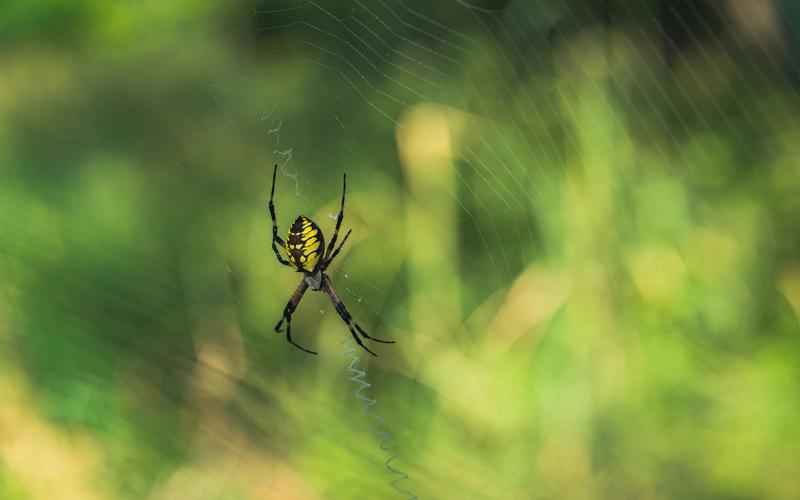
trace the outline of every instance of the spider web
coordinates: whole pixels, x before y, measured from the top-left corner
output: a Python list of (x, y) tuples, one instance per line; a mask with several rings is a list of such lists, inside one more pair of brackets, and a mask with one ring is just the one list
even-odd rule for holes
[[(465, 350), (481, 344), (475, 330), (502, 324), (481, 319), (486, 308), (496, 311), (509, 289), (524, 288), (531, 268), (553, 261), (578, 261), (609, 256), (586, 245), (609, 245), (609, 253), (628, 250), (620, 241), (676, 237), (668, 222), (651, 233), (638, 227), (633, 214), (619, 213), (623, 228), (613, 229), (610, 210), (626, 211), (625, 203), (611, 208), (604, 199), (621, 192), (621, 197), (638, 197), (635, 181), (658, 161), (671, 164), (669, 175), (691, 186), (690, 197), (720, 199), (724, 191), (741, 186), (722, 164), (727, 158), (712, 146), (726, 140), (754, 146), (753, 160), (770, 156), (776, 135), (791, 122), (789, 110), (774, 107), (775, 92), (796, 105), (796, 95), (786, 79), (797, 73), (793, 60), (782, 58), (778, 38), (792, 34), (766, 2), (763, 10), (738, 7), (732, 2), (561, 2), (549, 1), (471, 2), (463, 0), (436, 2), (350, 0), (342, 2), (260, 2), (253, 15), (259, 41), (276, 67), (302, 66), (308, 87), (317, 89), (300, 108), (279, 110), (281, 131), (293, 140), (292, 148), (273, 151), (284, 181), (293, 180), (298, 207), (337, 199), (338, 175), (356, 161), (345, 221), (354, 216), (368, 233), (342, 261), (334, 279), (355, 318), (385, 338), (409, 331), (430, 341), (414, 345), (443, 350), (436, 322), (417, 319), (433, 312), (407, 298), (424, 278), (412, 274), (425, 252), (414, 253), (415, 242), (432, 239), (450, 247), (436, 255), (455, 276), (455, 284), (433, 287), (440, 296), (457, 290), (456, 336)], [(368, 214), (377, 219), (357, 193), (373, 183), (388, 181), (437, 222), (416, 231), (397, 223), (391, 234), (373, 230)], [(449, 141), (443, 159), (408, 158), (423, 142), (402, 143), (409, 136), (439, 131), (425, 125), (444, 119)], [(719, 359), (709, 351), (742, 352), (742, 348), (715, 339), (686, 338), (704, 354), (702, 362), (718, 368)], [(531, 318), (518, 332), (490, 331), (507, 348), (520, 341), (545, 320)], [(371, 279), (363, 279), (361, 271), (370, 254), (387, 257), (382, 273), (369, 266)], [(448, 177), (429, 192), (424, 169), (444, 169)], [(386, 255), (387, 234), (402, 242), (399, 260)], [(421, 222), (411, 209), (396, 215), (411, 225)], [(436, 223), (440, 232), (454, 231), (457, 241), (438, 240)], [(433, 191), (451, 207), (426, 204)], [(547, 320), (565, 303), (563, 297), (553, 303)], [(446, 262), (449, 249), (459, 251), (454, 263)], [(428, 358), (422, 349), (415, 350), (421, 366)], [(322, 213), (334, 220), (335, 207)], [(408, 367), (406, 373), (416, 374), (419, 367)]]
[[(537, 125), (539, 134), (533, 132), (530, 116), (552, 118), (558, 110), (549, 102), (536, 103), (521, 87), (523, 74), (547, 64), (544, 57), (532, 62), (523, 57), (520, 38), (524, 36), (545, 36), (548, 23), (535, 24), (527, 18), (511, 26), (503, 18), (505, 10), (494, 12), (455, 2), (435, 14), (401, 3), (338, 3), (335, 7), (315, 2), (303, 2), (279, 7), (264, 7), (256, 10), (257, 27), (264, 37), (280, 37), (282, 55), (311, 66), (325, 91), (321, 98), (339, 104), (332, 114), (314, 117), (317, 129), (336, 136), (335, 147), (352, 155), (371, 155), (365, 161), (378, 170), (396, 176), (402, 168), (388, 147), (363, 149), (367, 142), (391, 146), (403, 113), (417, 105), (435, 103), (480, 113), (490, 118), (475, 139), (455, 161), (456, 184), (447, 193), (459, 207), (458, 222), (464, 243), (479, 246), (491, 274), (489, 286), (479, 287), (485, 292), (500, 288), (530, 261), (536, 247), (537, 227), (529, 215), (531, 202), (553, 182), (548, 178), (559, 173), (563, 161), (564, 131)], [(487, 37), (491, 42), (510, 41), (513, 51), (500, 51), (506, 65), (513, 65), (512, 56), (519, 59), (518, 69), (509, 74), (506, 67), (471, 68), (473, 55), (480, 53)], [(511, 96), (517, 87), (528, 107), (506, 115), (501, 97), (467, 74), (482, 71), (480, 76)], [(302, 176), (310, 178), (331, 168), (325, 159), (332, 152), (319, 150), (303, 147)], [(503, 243), (508, 239), (525, 241), (524, 250)], [(359, 303), (365, 298), (348, 286), (345, 291)]]
[[(592, 155), (603, 155), (603, 161), (633, 163), (635, 159), (616, 157), (608, 142), (632, 136), (640, 153), (669, 158), (684, 175), (717, 161), (707, 148), (691, 146), (697, 136), (733, 136), (742, 142), (786, 120), (771, 109), (749, 107), (752, 98), (782, 79), (783, 66), (767, 42), (755, 43), (737, 23), (735, 8), (687, 2), (689, 9), (590, 2), (501, 2), (480, 4), (463, 1), (428, 3), (353, 0), (346, 2), (262, 2), (255, 11), (255, 28), (279, 60), (300, 64), (312, 73), (310, 86), (322, 89), (296, 117), (291, 138), (308, 143), (273, 152), (285, 176), (293, 179), (298, 197), (304, 184), (318, 193), (320, 177), (335, 188), (335, 171), (347, 169), (329, 158), (354, 158), (379, 174), (408, 179), (409, 171), (396, 156), (396, 134), (409, 126), (402, 121), (409, 110), (430, 103), (467, 113), (474, 122), (469, 137), (451, 156), (453, 183), (441, 190), (455, 202), (460, 248), (478, 249), (462, 258), (457, 272), (466, 290), (477, 291), (462, 298), (465, 317), (493, 293), (506, 287), (535, 259), (559, 253), (561, 243), (546, 228), (562, 222), (541, 212), (558, 198), (563, 174), (570, 165), (587, 164)], [(383, 283), (345, 285), (346, 294), (377, 316)], [(607, 99), (598, 116), (576, 107), (589, 94)], [(594, 120), (598, 127), (616, 128), (597, 144), (587, 143), (586, 131)], [(665, 79), (669, 69), (680, 65), (680, 78)], [(316, 105), (325, 103), (326, 114), (319, 116)], [(661, 66), (644, 64), (654, 60), (664, 61)], [(733, 79), (720, 90), (720, 80)], [(578, 52), (585, 49), (592, 52), (587, 58)]]
[[(792, 0), (737, 1), (455, 0), (249, 0), (242, 2), (182, 2), (183, 7), (93, 9), (87, 1), (67, 13), (46, 2), (16, 2), (6, 42), (69, 28), (33, 50), (6, 51), (2, 107), (3, 228), (0, 340), (5, 401), (0, 419), (17, 432), (1, 442), (0, 492), (9, 464), (53, 481), (54, 492), (109, 476), (121, 498), (230, 498), (272, 496), (299, 498), (731, 498), (797, 498), (798, 322), (800, 311), (798, 127), (798, 9)], [(297, 214), (310, 215), (330, 238), (339, 204), (342, 172), (349, 174), (344, 228), (354, 232), (329, 274), (355, 320), (374, 336), (398, 340), (395, 345), (375, 345), (377, 360), (357, 348), (324, 294), (307, 294), (292, 320), (297, 341), (320, 352), (317, 358), (298, 351), (270, 331), (300, 276), (276, 264), (269, 247), (270, 222), (266, 207), (273, 162), (279, 165), (276, 205), (282, 233)], [(251, 37), (225, 31), (244, 9)], [(47, 437), (49, 428), (76, 431), (76, 441)], [(82, 428), (91, 433), (95, 453), (80, 453)], [(28, 449), (53, 457), (49, 470)], [(170, 71), (151, 72), (168, 59)]]
[[(579, 128), (590, 125), (575, 104), (580, 93), (594, 92), (610, 94), (605, 116), (597, 117), (598, 126), (617, 126), (634, 137), (640, 150), (674, 159), (677, 169), (690, 170), (715, 161), (709, 149), (688, 147), (693, 138), (706, 134), (748, 139), (755, 128), (773, 130), (786, 120), (773, 109), (748, 106), (752, 97), (781, 81), (785, 68), (775, 51), (740, 24), (747, 11), (712, 3), (686, 2), (686, 6), (661, 7), (655, 3), (636, 6), (606, 2), (445, 2), (357, 1), (341, 2), (263, 2), (255, 9), (255, 29), (280, 59), (298, 62), (314, 73), (310, 78), (323, 92), (309, 97), (308, 113), (291, 119), (305, 123), (313, 118), (314, 127), (294, 124), (303, 130), (290, 133), (294, 140), (307, 140), (307, 145), (274, 152), (298, 190), (304, 182), (317, 188), (316, 178), (335, 180), (331, 147), (354, 156), (375, 171), (395, 176), (407, 174), (390, 148), (407, 110), (428, 103), (456, 108), (480, 119), (470, 138), (452, 157), (455, 185), (449, 194), (457, 205), (460, 242), (479, 249), (470, 264), (488, 272), (464, 273), (459, 277), (484, 293), (463, 305), (467, 312), (483, 301), (489, 292), (502, 288), (535, 258), (547, 254), (536, 207), (554, 193), (566, 168), (590, 155)], [(666, 70), (683, 64), (681, 78), (665, 80)], [(315, 114), (315, 103), (326, 102), (326, 115)], [(591, 43), (574, 47), (568, 43), (585, 36)], [(724, 89), (711, 88), (727, 78), (734, 80)], [(649, 60), (663, 61), (663, 69), (642, 63)], [(324, 134), (337, 137), (324, 146), (319, 137)], [(294, 161), (293, 152), (302, 150), (303, 160)], [(590, 57), (579, 57), (582, 49), (592, 50)], [(771, 26), (780, 33), (784, 26)]]

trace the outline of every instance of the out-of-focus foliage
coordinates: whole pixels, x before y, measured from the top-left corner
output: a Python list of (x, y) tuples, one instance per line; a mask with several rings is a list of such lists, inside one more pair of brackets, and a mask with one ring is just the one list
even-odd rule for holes
[[(217, 2), (202, 0), (128, 2), (12, 0), (0, 8), (0, 443), (0, 499), (320, 499), (403, 498), (397, 488), (428, 498), (638, 498), (791, 499), (800, 497), (800, 364), (800, 193), (797, 10), (790, 1), (506, 2)], [(280, 165), (276, 203), (282, 233), (299, 213), (313, 217), (330, 236), (343, 173), (349, 174), (345, 225), (354, 232), (330, 274), (355, 318), (374, 336), (397, 339), (397, 345), (375, 345), (379, 359), (351, 349), (346, 329), (322, 294), (308, 294), (293, 318), (294, 337), (321, 355), (300, 353), (271, 330), (301, 276), (278, 265), (271, 251), (266, 202), (273, 163)], [(357, 394), (354, 367), (368, 367), (369, 388)], [(399, 483), (386, 461), (409, 476)], [(365, 414), (365, 394), (377, 401)]]

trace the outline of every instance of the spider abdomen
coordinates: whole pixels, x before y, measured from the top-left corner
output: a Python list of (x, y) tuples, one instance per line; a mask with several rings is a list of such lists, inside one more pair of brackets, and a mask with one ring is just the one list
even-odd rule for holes
[(286, 242), (286, 249), (290, 263), (300, 271), (311, 273), (315, 271), (321, 259), (322, 254), (324, 250), (324, 237), (318, 226), (310, 218), (300, 215), (294, 222), (290, 228)]

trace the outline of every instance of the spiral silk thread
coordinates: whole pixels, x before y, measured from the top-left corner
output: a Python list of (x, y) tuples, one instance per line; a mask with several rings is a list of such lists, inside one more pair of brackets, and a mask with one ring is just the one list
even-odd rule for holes
[(394, 444), (394, 436), (381, 416), (373, 413), (371, 409), (378, 401), (369, 397), (363, 392), (372, 386), (366, 379), (367, 373), (366, 369), (361, 369), (357, 366), (360, 359), (352, 342), (349, 338), (344, 344), (346, 347), (343, 355), (351, 357), (348, 369), (350, 380), (358, 386), (353, 393), (356, 399), (363, 402), (362, 411), (368, 417), (373, 428), (378, 437), (380, 448), (389, 455), (384, 464), (385, 468), (395, 477), (390, 483), (391, 487), (399, 494), (410, 500), (418, 500), (417, 495), (400, 487), (399, 483), (406, 480), (410, 480), (409, 476), (403, 471), (392, 466), (392, 462), (398, 459)]

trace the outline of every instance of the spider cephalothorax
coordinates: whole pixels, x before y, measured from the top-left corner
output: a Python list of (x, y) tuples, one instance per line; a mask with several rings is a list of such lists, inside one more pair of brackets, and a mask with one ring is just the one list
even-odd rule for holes
[[(272, 247), (279, 262), (305, 274), (303, 278), (285, 307), (281, 318), (275, 327), (275, 332), (280, 332), (285, 321), (287, 341), (304, 351), (313, 354), (317, 353), (302, 347), (293, 341), (291, 335), (291, 317), (308, 288), (317, 291), (323, 291), (329, 296), (342, 320), (346, 323), (353, 337), (361, 347), (371, 354), (376, 355), (364, 345), (360, 337), (362, 336), (377, 342), (388, 343), (395, 342), (378, 339), (370, 336), (355, 322), (334, 289), (330, 277), (324, 272), (338, 254), (352, 231), (347, 232), (338, 246), (336, 244), (343, 217), (346, 188), (346, 174), (344, 177), (341, 204), (332, 238), (326, 248), (323, 232), (311, 219), (302, 215), (297, 218), (289, 229), (287, 240), (282, 240), (278, 235), (278, 228), (273, 200), (278, 166), (274, 166), (271, 194), (268, 206), (273, 226), (273, 233)], [(279, 248), (285, 249), (288, 259), (283, 257)]]

